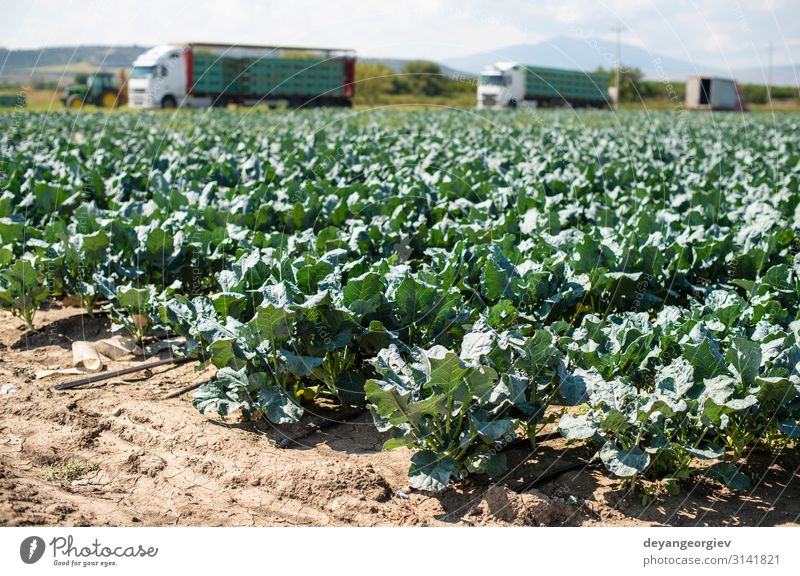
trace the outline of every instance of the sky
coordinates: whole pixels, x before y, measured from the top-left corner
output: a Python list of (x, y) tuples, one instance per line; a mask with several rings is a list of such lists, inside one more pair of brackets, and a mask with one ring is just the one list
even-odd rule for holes
[(83, 44), (146, 45), (191, 41), (353, 48), (362, 56), (443, 59), (519, 44), (540, 42), (559, 35), (614, 39), (613, 26), (624, 26), (623, 42), (640, 46), (653, 52), (721, 68), (766, 65), (767, 43), (773, 41), (775, 65), (800, 64), (800, 0), (402, 0), (101, 0), (0, 0), (0, 46), (8, 48), (32, 48)]

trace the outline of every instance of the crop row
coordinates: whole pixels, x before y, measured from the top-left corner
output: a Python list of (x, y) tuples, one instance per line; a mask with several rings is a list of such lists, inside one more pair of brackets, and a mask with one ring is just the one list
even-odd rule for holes
[(87, 310), (108, 309), (114, 325), (141, 340), (161, 330), (186, 336), (185, 355), (219, 367), (216, 378), (199, 389), (192, 400), (200, 412), (268, 419), (275, 424), (296, 423), (315, 400), (324, 396), (345, 405), (369, 405), (378, 429), (392, 434), (385, 447), (414, 449), (409, 476), (413, 487), (435, 491), (467, 473), (498, 475), (505, 469), (504, 444), (536, 433), (555, 418), (565, 439), (591, 443), (608, 471), (624, 479), (657, 478), (673, 491), (705, 460), (713, 462), (703, 472), (737, 489), (749, 484), (738, 463), (754, 447), (778, 450), (800, 437), (799, 194), (798, 119), (696, 117), (679, 124), (672, 115), (630, 116), (558, 113), (537, 116), (443, 112), (349, 114), (319, 111), (288, 115), (212, 114), (80, 116), (9, 115), (0, 119), (0, 304), (33, 325), (35, 312), (46, 299), (76, 294)]

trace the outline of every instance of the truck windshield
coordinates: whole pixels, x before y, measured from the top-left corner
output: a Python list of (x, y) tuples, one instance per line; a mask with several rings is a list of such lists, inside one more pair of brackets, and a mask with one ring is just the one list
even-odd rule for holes
[(135, 66), (131, 73), (131, 78), (148, 78), (153, 76), (156, 66)]
[(480, 83), (484, 85), (489, 85), (500, 86), (504, 85), (504, 78), (502, 75), (498, 75), (482, 75), (480, 78)]

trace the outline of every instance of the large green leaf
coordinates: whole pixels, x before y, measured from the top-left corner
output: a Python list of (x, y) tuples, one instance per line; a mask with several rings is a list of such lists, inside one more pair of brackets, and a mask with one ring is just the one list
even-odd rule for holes
[(716, 480), (723, 482), (729, 488), (733, 490), (740, 491), (747, 490), (750, 486), (750, 478), (745, 474), (736, 466), (730, 463), (719, 463), (710, 467), (705, 471), (705, 475)]
[(428, 357), (431, 369), (430, 378), (425, 387), (436, 393), (455, 400), (463, 402), (467, 397), (467, 391), (466, 378), (472, 370), (465, 366), (455, 353), (440, 347), (435, 347), (428, 351)]
[(253, 319), (249, 321), (247, 325), (249, 329), (249, 337), (254, 340), (268, 340), (276, 345), (287, 340), (292, 335), (292, 331), (294, 324), (295, 312), (284, 308), (277, 307), (270, 302), (259, 306)]
[(576, 416), (566, 412), (561, 418), (559, 424), (559, 429), (564, 437), (571, 440), (587, 439), (593, 437), (599, 430), (598, 424), (593, 414), (589, 413), (581, 414)]
[(752, 386), (759, 371), (762, 357), (760, 344), (740, 337), (736, 337), (731, 340), (731, 346), (726, 353), (725, 358), (728, 363), (735, 370), (743, 384), (747, 386)]
[(344, 286), (342, 304), (358, 316), (363, 316), (375, 312), (381, 302), (384, 289), (379, 276), (371, 271), (361, 276), (351, 280)]
[(622, 477), (629, 477), (644, 471), (649, 464), (650, 458), (648, 454), (643, 452), (637, 445), (627, 450), (620, 449), (613, 441), (609, 441), (604, 444), (599, 453), (601, 459), (607, 469), (616, 475)]
[(258, 392), (257, 398), (259, 407), (263, 410), (269, 421), (278, 424), (287, 424), (294, 423), (300, 420), (304, 412), (303, 408), (290, 398), (289, 396), (283, 389), (276, 385), (265, 385)]
[(436, 453), (428, 450), (424, 450), (413, 455), (411, 459), (412, 465), (409, 471), (409, 481), (411, 486), (418, 490), (429, 492), (440, 492), (446, 488), (456, 470), (457, 463), (449, 457), (437, 455)]

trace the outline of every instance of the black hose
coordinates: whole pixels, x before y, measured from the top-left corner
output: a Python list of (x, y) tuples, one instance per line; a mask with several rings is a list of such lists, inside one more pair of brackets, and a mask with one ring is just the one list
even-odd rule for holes
[(568, 472), (591, 465), (592, 464), (582, 461), (578, 461), (543, 474), (538, 477), (528, 481), (519, 486), (514, 488), (514, 492), (520, 494), (538, 486), (551, 481), (561, 475)]
[(148, 363), (110, 372), (102, 373), (74, 381), (54, 385), (54, 390), (65, 390), (92, 383), (105, 380), (112, 378), (169, 364), (179, 364), (191, 360), (190, 358), (180, 358), (175, 357)]
[(310, 424), (306, 429), (294, 436), (285, 438), (278, 443), (278, 448), (287, 448), (295, 444), (300, 444), (299, 441), (304, 439), (319, 431), (333, 427), (347, 422), (365, 413), (368, 410), (365, 408), (358, 408), (342, 415), (336, 419), (328, 419), (316, 424)]

